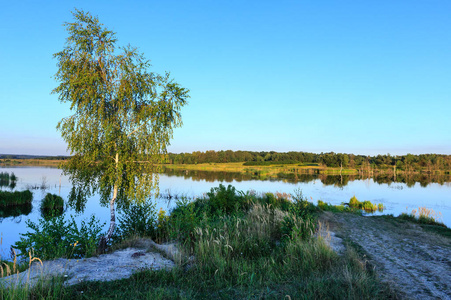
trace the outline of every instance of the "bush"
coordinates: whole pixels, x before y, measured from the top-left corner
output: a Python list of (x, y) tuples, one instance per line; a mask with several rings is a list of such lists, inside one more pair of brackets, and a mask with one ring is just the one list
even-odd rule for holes
[(98, 241), (100, 237), (100, 233), (105, 223), (101, 225), (99, 221), (93, 216), (88, 221), (82, 220), (80, 227), (78, 227), (72, 215), (70, 221), (66, 221), (63, 216), (59, 216), (47, 219), (40, 219), (37, 224), (29, 220), (26, 223), (27, 227), (33, 231), (22, 234), (20, 240), (12, 247), (19, 250), (22, 257), (28, 257), (28, 253), (31, 251), (34, 257), (38, 257), (42, 260), (46, 260), (63, 257), (64, 258), (80, 258), (92, 256), (96, 253)]
[(192, 246), (195, 240), (194, 232), (196, 227), (200, 225), (202, 218), (208, 219), (205, 210), (205, 201), (201, 200), (197, 200), (196, 202), (191, 202), (187, 197), (183, 197), (176, 202), (176, 209), (173, 210), (169, 219), (166, 219), (164, 215), (159, 216), (158, 230), (162, 232), (168, 232), (170, 238), (175, 239), (183, 243), (186, 243)]
[(312, 203), (307, 200), (308, 199), (303, 196), (302, 190), (298, 189), (297, 191), (296, 189), (294, 194), (292, 194), (293, 204), (290, 209), (291, 212), (302, 219), (313, 219), (316, 215), (318, 211), (318, 208)]
[(367, 212), (374, 212), (377, 210), (382, 211), (383, 209), (383, 204), (376, 205), (371, 202), (367, 200), (363, 201), (365, 202), (360, 202), (354, 195), (350, 200), (348, 205), (349, 205), (350, 208), (361, 209), (366, 211)]
[(156, 235), (156, 213), (155, 209), (156, 203), (147, 202), (142, 204), (132, 205), (123, 209), (120, 217), (118, 217), (118, 224), (117, 233), (121, 239), (133, 236), (146, 236), (155, 239)]
[(55, 194), (53, 194), (47, 193), (43, 200), (42, 199), (40, 207), (42, 217), (45, 218), (50, 218), (63, 215), (64, 209), (64, 202), (63, 198)]
[(280, 209), (284, 211), (288, 211), (292, 204), (292, 202), (288, 199), (292, 196), (288, 194), (275, 193), (277, 194), (269, 193), (265, 193), (265, 194), (258, 198), (257, 198), (253, 200), (263, 205), (270, 205), (274, 208), (276, 208)]
[(210, 192), (206, 193), (209, 199), (208, 203), (210, 207), (210, 213), (213, 215), (219, 215), (223, 213), (228, 214), (238, 211), (239, 209), (246, 208), (249, 204), (243, 192), (237, 193), (236, 188), (231, 185), (228, 185), (227, 190), (224, 185), (220, 184), (219, 187), (211, 188)]
[(41, 205), (41, 210), (49, 210), (62, 209), (64, 206), (64, 202), (63, 198), (55, 194), (47, 193), (44, 199), (42, 200)]

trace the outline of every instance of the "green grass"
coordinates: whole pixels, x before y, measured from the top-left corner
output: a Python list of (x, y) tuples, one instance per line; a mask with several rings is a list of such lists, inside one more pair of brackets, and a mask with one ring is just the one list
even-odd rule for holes
[(28, 190), (20, 192), (18, 191), (12, 192), (4, 191), (0, 191), (0, 207), (6, 207), (11, 206), (22, 205), (31, 204), (33, 196), (32, 192)]
[[(383, 284), (366, 264), (361, 262), (357, 253), (350, 248), (342, 256), (333, 252), (323, 239), (314, 237), (319, 209), (305, 199), (299, 191), (292, 195), (277, 193), (256, 194), (251, 192), (243, 193), (230, 186), (220, 186), (209, 191), (206, 196), (191, 202), (186, 199), (179, 200), (176, 207), (168, 217), (163, 211), (146, 219), (148, 224), (141, 224), (149, 212), (145, 209), (133, 209), (133, 218), (127, 218), (126, 235), (121, 241), (149, 232), (162, 241), (176, 239), (186, 257), (193, 256), (195, 261), (183, 260), (171, 271), (145, 271), (135, 274), (131, 278), (110, 282), (89, 282), (66, 288), (61, 288), (61, 281), (56, 280), (48, 286), (43, 285), (25, 292), (19, 289), (17, 298), (76, 299), (227, 299), (281, 299), (285, 298), (298, 299), (386, 299), (393, 296), (392, 292)], [(147, 225), (155, 226), (155, 230), (147, 231)]]

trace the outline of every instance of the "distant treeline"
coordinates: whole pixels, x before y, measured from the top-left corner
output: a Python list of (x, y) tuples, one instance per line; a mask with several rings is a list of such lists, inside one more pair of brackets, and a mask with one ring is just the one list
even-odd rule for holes
[(431, 154), (426, 154), (416, 155), (410, 154), (399, 156), (394, 156), (390, 154), (371, 156), (337, 153), (332, 152), (319, 154), (306, 152), (278, 152), (272, 151), (268, 152), (240, 151), (234, 151), (230, 150), (224, 151), (217, 151), (211, 150), (205, 152), (181, 153), (177, 154), (169, 153), (169, 158), (168, 163), (173, 164), (185, 164), (218, 163), (246, 162), (246, 165), (257, 165), (288, 164), (299, 163), (306, 164), (310, 163), (330, 167), (357, 168), (393, 168), (394, 166), (398, 169), (411, 170), (425, 169), (430, 171), (437, 170), (451, 170), (451, 155)]

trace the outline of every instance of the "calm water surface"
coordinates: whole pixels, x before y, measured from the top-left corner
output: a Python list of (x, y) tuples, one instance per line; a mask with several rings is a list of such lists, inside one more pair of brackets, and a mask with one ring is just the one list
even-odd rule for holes
[[(254, 190), (258, 192), (279, 192), (292, 193), (297, 189), (302, 189), (303, 195), (316, 204), (319, 199), (332, 204), (338, 204), (348, 201), (354, 194), (360, 201), (368, 200), (374, 203), (382, 203), (385, 207), (383, 214), (389, 214), (398, 215), (404, 212), (409, 212), (419, 207), (425, 207), (441, 213), (442, 222), (451, 228), (451, 182), (440, 183), (431, 183), (426, 186), (415, 183), (414, 185), (396, 182), (379, 184), (370, 179), (349, 181), (345, 186), (329, 185), (323, 184), (320, 179), (314, 179), (307, 182), (292, 183), (283, 181), (271, 181), (234, 179), (229, 177), (225, 179), (221, 177), (206, 180), (195, 176), (183, 176), (172, 174), (160, 174), (160, 192), (165, 195), (169, 190), (172, 195), (181, 194), (191, 197), (200, 196), (221, 183), (225, 185), (230, 184), (243, 191)], [(27, 232), (26, 220), (37, 221), (40, 217), (40, 202), (48, 192), (60, 195), (66, 200), (72, 187), (67, 177), (62, 175), (61, 169), (40, 167), (9, 167), (7, 168), (0, 168), (0, 172), (13, 172), (18, 178), (17, 185), (14, 190), (22, 191), (31, 186), (40, 185), (44, 181), (48, 187), (46, 190), (33, 190), (33, 195), (32, 211), (24, 211), (21, 215), (13, 217), (0, 217), (0, 231), (1, 235), (0, 256), (4, 258), (8, 257), (10, 246), (20, 239), (20, 234)], [(103, 222), (107, 223), (105, 231), (109, 221), (109, 208), (100, 206), (98, 194), (88, 200), (84, 213), (77, 215), (71, 208), (67, 208), (65, 216), (76, 215), (76, 220), (79, 222), (93, 214)], [(157, 207), (168, 211), (176, 204), (162, 199), (156, 199)], [(3, 190), (11, 190), (4, 186)]]

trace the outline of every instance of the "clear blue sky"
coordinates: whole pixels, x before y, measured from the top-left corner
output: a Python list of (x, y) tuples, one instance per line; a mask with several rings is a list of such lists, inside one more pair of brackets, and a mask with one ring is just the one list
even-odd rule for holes
[(55, 128), (58, 121), (71, 113), (67, 105), (61, 104), (50, 92), (58, 83), (52, 78), (57, 69), (52, 54), (63, 48), (67, 34), (62, 24), (73, 20), (71, 12), (75, 7), (96, 14), (102, 23), (117, 33), (118, 44), (137, 46), (152, 63), (154, 72), (170, 71), (177, 82), (191, 90), (190, 104), (182, 110), (184, 126), (176, 130), (169, 152), (190, 152), (198, 150), (258, 150), (325, 152), (329, 151), (362, 154), (451, 153), (451, 1), (260, 1), (147, 1), (6, 1), (0, 11), (0, 153), (66, 155), (66, 146)]

